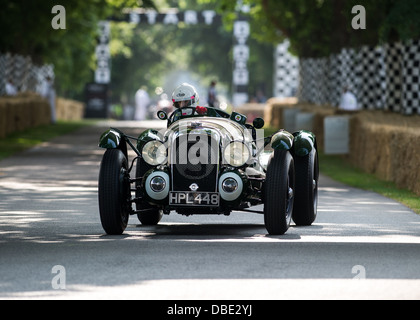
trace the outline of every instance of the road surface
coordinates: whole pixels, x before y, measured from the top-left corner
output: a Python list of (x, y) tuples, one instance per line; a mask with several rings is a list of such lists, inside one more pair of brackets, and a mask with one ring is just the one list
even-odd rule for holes
[[(291, 227), (284, 236), (267, 236), (262, 215), (236, 212), (229, 216), (198, 216), (186, 217), (173, 214), (164, 217), (160, 225), (153, 227), (141, 226), (136, 217), (131, 217), (126, 232), (121, 236), (106, 236), (100, 224), (97, 200), (97, 181), (100, 161), (103, 153), (97, 146), (99, 135), (109, 126), (119, 127), (136, 136), (141, 130), (131, 123), (109, 123), (105, 122), (56, 139), (0, 162), (0, 299), (245, 299), (420, 299), (420, 217), (402, 205), (374, 193), (354, 189), (335, 182), (321, 175), (319, 197), (318, 218), (312, 227)], [(142, 122), (141, 127), (153, 127), (156, 123)]]

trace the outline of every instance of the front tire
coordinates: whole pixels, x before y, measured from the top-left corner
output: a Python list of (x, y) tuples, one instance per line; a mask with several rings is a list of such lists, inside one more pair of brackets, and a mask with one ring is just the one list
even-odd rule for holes
[(264, 190), (264, 220), (267, 231), (271, 235), (282, 235), (287, 231), (290, 225), (294, 202), (295, 177), (294, 168), (294, 161), (289, 151), (275, 150), (270, 159), (268, 164)]
[(296, 188), (295, 203), (292, 216), (293, 220), (297, 226), (310, 226), (315, 220), (317, 215), (318, 193), (319, 168), (318, 161), (318, 154), (316, 149), (313, 149), (309, 155), (303, 157), (295, 156), (296, 174)]
[(117, 149), (108, 149), (104, 155), (101, 164), (99, 178), (98, 194), (100, 217), (102, 226), (106, 233), (110, 235), (119, 235), (123, 233), (127, 227), (131, 205), (129, 201), (131, 197), (130, 189), (130, 185), (128, 173), (128, 164), (127, 159), (121, 150)]

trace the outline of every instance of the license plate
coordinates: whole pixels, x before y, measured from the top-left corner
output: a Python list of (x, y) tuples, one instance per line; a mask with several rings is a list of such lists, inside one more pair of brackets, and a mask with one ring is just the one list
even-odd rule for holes
[(220, 197), (219, 193), (201, 192), (170, 192), (169, 199), (169, 205), (204, 206), (219, 206)]

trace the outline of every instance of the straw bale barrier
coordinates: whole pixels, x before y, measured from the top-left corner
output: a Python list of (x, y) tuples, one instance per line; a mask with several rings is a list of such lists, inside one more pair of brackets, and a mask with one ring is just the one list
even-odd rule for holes
[(302, 103), (298, 103), (297, 98), (272, 98), (267, 101), (267, 105), (265, 109), (265, 119), (267, 124), (274, 128), (285, 128), (284, 109), (299, 109), (299, 113), (300, 112), (314, 113), (313, 123), (313, 127), (312, 131), (317, 137), (317, 142), (319, 147), (323, 150), (324, 136), (324, 118), (332, 115), (336, 114), (336, 109), (330, 106), (319, 106), (311, 104)]
[(48, 102), (43, 98), (35, 94), (26, 93), (11, 97), (4, 97), (0, 98), (0, 138), (3, 138), (11, 133), (24, 130), (33, 127), (50, 123), (50, 108)]
[(83, 119), (85, 110), (85, 105), (82, 103), (78, 101), (67, 99), (62, 98), (58, 97), (56, 101), (56, 109), (57, 119), (60, 120), (70, 121), (79, 120)]
[(297, 108), (302, 112), (309, 112), (314, 113), (313, 130), (317, 138), (319, 148), (323, 151), (324, 133), (323, 123), (326, 116), (345, 114), (350, 116), (350, 154), (346, 156), (355, 166), (384, 180), (394, 182), (398, 187), (408, 189), (420, 195), (420, 116), (407, 116), (381, 111), (374, 111), (342, 112), (330, 106), (320, 106), (309, 104), (304, 104), (276, 99), (270, 99), (266, 107), (266, 123), (276, 128), (284, 128), (283, 109), (288, 108)]
[(277, 128), (283, 128), (283, 110), (286, 108), (295, 108), (298, 102), (296, 98), (272, 98), (267, 101), (265, 109), (264, 117), (266, 124), (272, 127)]
[(247, 116), (248, 120), (251, 124), (253, 120), (258, 117), (264, 118), (265, 114), (266, 104), (264, 103), (247, 103), (235, 108), (234, 111), (243, 114)]
[(388, 113), (380, 111), (363, 111), (352, 117), (350, 139), (350, 152), (349, 157), (352, 163), (366, 172), (374, 174), (384, 180), (395, 182), (398, 187), (408, 189), (420, 195), (420, 116), (413, 116), (409, 117), (392, 113)]
[[(51, 121), (50, 108), (48, 101), (42, 97), (34, 93), (23, 93), (12, 97), (0, 97), (0, 138), (3, 138), (9, 134), (42, 125), (49, 124)], [(57, 119), (69, 121), (82, 119), (84, 115), (84, 104), (76, 101), (59, 98), (57, 100), (56, 107)]]

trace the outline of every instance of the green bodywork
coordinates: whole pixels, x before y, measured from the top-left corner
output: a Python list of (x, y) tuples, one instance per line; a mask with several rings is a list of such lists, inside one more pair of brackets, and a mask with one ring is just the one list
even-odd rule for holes
[(122, 140), (121, 134), (114, 129), (110, 129), (103, 133), (100, 138), (99, 143), (99, 147), (107, 149), (117, 149), (119, 146)]
[(316, 149), (316, 141), (315, 136), (312, 132), (306, 131), (300, 131), (293, 134), (294, 138), (294, 153), (298, 156), (306, 156), (311, 153), (312, 150)]
[(275, 150), (287, 150), (285, 151), (291, 150), (293, 146), (293, 142), (294, 138), (293, 135), (286, 131), (282, 130), (273, 135), (271, 139), (271, 147)]
[(275, 150), (280, 150), (293, 151), (295, 155), (300, 156), (305, 156), (309, 154), (312, 150), (316, 149), (316, 141), (315, 136), (312, 132), (306, 131), (302, 131), (296, 132), (292, 134), (286, 131), (278, 131), (271, 139), (271, 147)]

